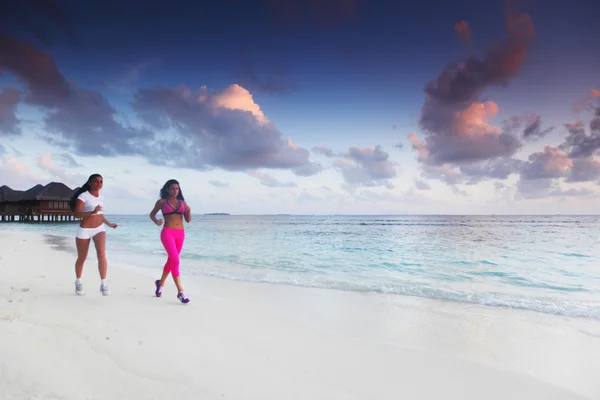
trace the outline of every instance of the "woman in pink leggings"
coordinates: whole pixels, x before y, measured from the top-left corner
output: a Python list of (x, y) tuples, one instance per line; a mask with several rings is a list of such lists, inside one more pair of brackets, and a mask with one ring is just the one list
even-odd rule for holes
[(184, 293), (180, 280), (180, 273), (179, 266), (180, 262), (179, 255), (182, 249), (185, 236), (185, 232), (183, 224), (183, 217), (188, 224), (191, 220), (191, 209), (186, 203), (177, 180), (171, 179), (165, 183), (160, 192), (161, 199), (157, 201), (153, 209), (150, 214), (150, 219), (158, 226), (163, 225), (163, 220), (155, 218), (157, 214), (160, 210), (164, 218), (164, 226), (160, 234), (161, 241), (167, 253), (168, 257), (164, 267), (161, 279), (154, 282), (156, 287), (155, 294), (157, 297), (161, 297), (164, 284), (170, 272), (178, 290), (177, 298), (184, 304), (188, 303), (190, 300)]

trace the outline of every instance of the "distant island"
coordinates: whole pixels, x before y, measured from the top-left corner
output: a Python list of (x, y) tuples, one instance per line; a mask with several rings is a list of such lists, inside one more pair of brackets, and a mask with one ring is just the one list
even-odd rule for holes
[(227, 213), (206, 213), (203, 215), (212, 216), (227, 216), (231, 214)]

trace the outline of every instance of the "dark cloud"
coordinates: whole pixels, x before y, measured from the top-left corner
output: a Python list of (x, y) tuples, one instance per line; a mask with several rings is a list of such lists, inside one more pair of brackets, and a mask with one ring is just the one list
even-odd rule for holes
[(248, 174), (253, 177), (259, 180), (262, 185), (273, 188), (286, 188), (297, 187), (297, 184), (293, 182), (281, 182), (271, 175), (266, 173), (254, 170), (255, 171), (249, 171)]
[(523, 131), (523, 135), (522, 135), (525, 140), (536, 140), (541, 138), (545, 136), (554, 129), (554, 127), (550, 127), (542, 130), (541, 123), (541, 118), (538, 116), (532, 119), (525, 127)]
[[(139, 116), (153, 130), (125, 125), (122, 117), (99, 92), (79, 86), (64, 77), (48, 54), (26, 41), (0, 32), (0, 69), (10, 71), (24, 84), (25, 90), (24, 99), (26, 103), (39, 107), (46, 112), (44, 119), (46, 135), (42, 137), (51, 144), (68, 149), (79, 155), (140, 155), (147, 158), (154, 164), (178, 166), (200, 169), (216, 167), (232, 170), (242, 170), (252, 168), (287, 168), (302, 176), (313, 175), (321, 170), (320, 164), (309, 162), (308, 151), (297, 146), (290, 140), (283, 140), (280, 133), (273, 124), (267, 121), (247, 90), (235, 84), (221, 93), (209, 94), (204, 89), (193, 93), (187, 87), (143, 89), (136, 92), (133, 105)], [(208, 101), (199, 101), (201, 96), (207, 96)]]
[(238, 171), (256, 168), (289, 169), (298, 175), (304, 176), (315, 174), (321, 170), (320, 165), (309, 160), (309, 151), (292, 143), (290, 139), (284, 140), (279, 130), (264, 115), (247, 90), (239, 85), (232, 85), (220, 92), (209, 92), (204, 88), (194, 91), (184, 86), (174, 87), (158, 87), (151, 89), (140, 89), (135, 95), (133, 106), (138, 115), (151, 129), (161, 131), (157, 140), (146, 145), (143, 151), (156, 163), (198, 169), (207, 169), (213, 167), (219, 167), (227, 170)]
[[(523, 116), (514, 116), (508, 120), (502, 121), (502, 128), (503, 132), (514, 135), (520, 135), (524, 140), (531, 141), (535, 141), (542, 138), (555, 129), (554, 127), (542, 128), (541, 116), (531, 115), (525, 115)], [(520, 128), (524, 129), (519, 133)]]
[(415, 187), (420, 190), (429, 190), (431, 189), (431, 185), (427, 182), (423, 180), (419, 179), (415, 180)]
[(382, 150), (380, 146), (374, 146), (363, 148), (353, 146), (344, 154), (344, 158), (334, 161), (334, 167), (338, 169), (342, 174), (347, 184), (352, 187), (357, 186), (385, 186), (389, 188), (393, 188), (393, 186), (388, 180), (398, 176), (393, 164), (389, 159), (389, 154)]
[(51, 143), (72, 148), (74, 152), (83, 155), (104, 155), (135, 154), (134, 141), (152, 137), (149, 132), (125, 126), (117, 121), (118, 113), (99, 92), (81, 87), (65, 78), (59, 70), (50, 56), (29, 42), (0, 32), (0, 70), (8, 70), (22, 82), (25, 88), (24, 101), (28, 104), (39, 107), (46, 112), (44, 119), (46, 131), (51, 134), (43, 137)]
[(600, 93), (593, 90), (587, 101), (593, 114), (590, 124), (590, 134), (586, 133), (585, 124), (581, 121), (574, 123), (565, 124), (568, 133), (563, 142), (557, 147), (546, 145), (542, 151), (531, 154), (526, 162), (522, 163), (520, 171), (521, 183), (518, 190), (528, 190), (526, 186), (537, 180), (551, 183), (544, 186), (544, 190), (535, 190), (535, 196), (541, 195), (542, 192), (549, 196), (552, 192), (548, 189), (547, 185), (556, 185), (559, 179), (564, 179), (565, 182), (574, 183), (592, 182), (600, 180), (600, 160), (597, 156), (600, 152), (600, 133), (595, 128), (595, 121), (600, 113), (600, 105), (594, 103)]
[(400, 142), (396, 144), (395, 143), (394, 147), (400, 150), (402, 150), (404, 148), (404, 144)]
[(0, 145), (0, 156), (4, 155), (6, 153), (6, 149), (1, 143)]
[(5, 89), (0, 89), (0, 136), (5, 135), (7, 136), (12, 135), (21, 135), (21, 131), (20, 122), (16, 114), (16, 109), (21, 100), (22, 95), (22, 91), (12, 88), (7, 88)]
[(327, 157), (334, 157), (334, 153), (333, 153), (332, 149), (326, 147), (320, 146), (316, 146), (312, 148), (312, 152), (315, 153), (323, 155)]
[(570, 176), (567, 177), (566, 182), (587, 182), (600, 180), (600, 160), (595, 157), (588, 157), (586, 158), (581, 158), (573, 159), (573, 164)]
[[(219, 167), (230, 170), (242, 170), (254, 168), (286, 168), (301, 176), (313, 175), (321, 170), (320, 164), (309, 162), (309, 151), (295, 145), (290, 139), (284, 140), (275, 126), (266, 119), (247, 90), (235, 84), (221, 93), (211, 94), (204, 89), (194, 92), (185, 87), (143, 89), (136, 92), (133, 105), (138, 114), (150, 129), (132, 127), (123, 122), (125, 118), (97, 91), (82, 87), (64, 77), (49, 55), (30, 42), (0, 30), (0, 71), (7, 71), (17, 77), (24, 87), (23, 101), (45, 111), (45, 140), (79, 155), (138, 155), (148, 158), (152, 163), (202, 169)], [(69, 29), (66, 17), (55, 8), (55, 3), (28, 0), (32, 6), (44, 12), (62, 27)], [(14, 131), (14, 121), (3, 118), (7, 125)], [(203, 96), (207, 96), (207, 101), (199, 100)]]
[(507, 12), (508, 38), (502, 42), (491, 46), (483, 59), (473, 56), (461, 63), (450, 63), (437, 79), (427, 84), (425, 89), (426, 99), (421, 112), (420, 126), (425, 136), (423, 143), (415, 135), (412, 139), (413, 147), (420, 147), (420, 159), (423, 163), (434, 165), (480, 161), (494, 158), (512, 156), (521, 146), (521, 142), (516, 136), (489, 125), (487, 121), (498, 113), (498, 106), (492, 101), (480, 101), (481, 93), (490, 86), (506, 86), (511, 78), (516, 76), (523, 62), (531, 39), (534, 35), (533, 26), (527, 14), (519, 14), (515, 12)]
[(518, 173), (524, 162), (507, 156), (472, 164), (462, 165), (459, 168), (460, 172), (465, 176), (465, 183), (471, 185), (476, 184), (483, 180), (490, 179), (507, 179), (512, 174)]
[(593, 130), (589, 136), (586, 132), (583, 123), (579, 122), (577, 123), (567, 124), (565, 125), (569, 133), (564, 143), (560, 145), (560, 148), (568, 153), (570, 157), (575, 158), (588, 157), (597, 154), (600, 147), (600, 132)]

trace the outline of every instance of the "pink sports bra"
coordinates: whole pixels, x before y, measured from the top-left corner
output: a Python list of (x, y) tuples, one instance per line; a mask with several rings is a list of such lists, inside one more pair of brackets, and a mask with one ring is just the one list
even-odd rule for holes
[[(163, 206), (161, 210), (163, 216), (168, 215), (174, 214), (178, 214), (183, 215), (185, 210), (185, 208), (183, 202), (179, 201), (179, 206), (176, 210), (172, 208), (170, 204), (169, 205), (168, 200), (165, 200), (165, 204)], [(167, 209), (171, 209), (168, 212)]]

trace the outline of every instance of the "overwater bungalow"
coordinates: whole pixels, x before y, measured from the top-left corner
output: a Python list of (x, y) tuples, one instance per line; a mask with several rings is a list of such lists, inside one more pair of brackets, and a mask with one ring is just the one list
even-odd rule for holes
[(78, 188), (72, 189), (60, 182), (51, 182), (44, 186), (39, 184), (25, 191), (15, 190), (5, 185), (0, 186), (0, 222), (73, 222), (80, 220), (74, 217), (68, 203), (71, 197)]

